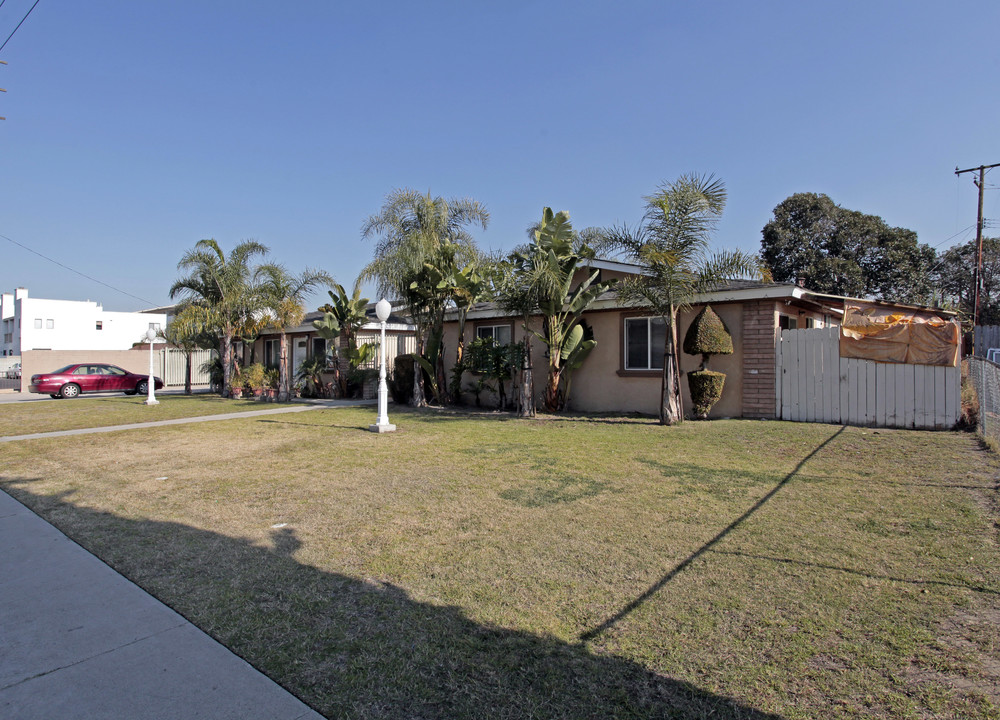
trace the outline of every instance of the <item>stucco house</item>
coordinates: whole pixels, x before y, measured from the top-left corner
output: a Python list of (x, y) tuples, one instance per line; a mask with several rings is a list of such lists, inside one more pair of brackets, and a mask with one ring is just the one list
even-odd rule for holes
[[(323, 317), (324, 313), (319, 310), (306, 314), (298, 326), (286, 329), (293, 377), (301, 363), (310, 357), (325, 357), (330, 358), (334, 343), (321, 337), (312, 324)], [(252, 342), (235, 341), (234, 346), (235, 357), (241, 366), (258, 361), (268, 367), (278, 367), (280, 351), (280, 334), (276, 328), (268, 327)], [(386, 350), (387, 368), (391, 370), (397, 355), (415, 352), (415, 328), (406, 317), (394, 311), (386, 322)], [(365, 310), (369, 320), (357, 333), (357, 344), (379, 343), (381, 326), (375, 315), (375, 303), (369, 303)], [(373, 359), (365, 367), (378, 367)]]
[[(723, 319), (733, 339), (734, 354), (712, 356), (708, 367), (728, 375), (722, 397), (712, 410), (711, 417), (776, 418), (776, 342), (782, 329), (820, 328), (840, 325), (844, 312), (844, 298), (818, 293), (796, 284), (732, 281), (698, 297), (695, 306), (680, 314), (678, 336), (679, 347), (693, 318), (706, 303)], [(636, 412), (653, 415), (659, 411), (665, 323), (640, 307), (623, 307), (613, 289), (603, 294), (582, 317), (598, 343), (581, 368), (574, 372), (568, 410), (587, 412)], [(477, 337), (492, 336), (500, 342), (519, 341), (526, 336), (520, 319), (501, 313), (495, 304), (486, 303), (475, 306), (468, 314), (465, 330), (466, 343)], [(616, 261), (596, 260), (590, 262), (590, 270), (579, 270), (579, 278), (597, 268), (601, 279), (622, 278), (641, 272), (641, 267)], [(532, 351), (539, 407), (546, 365), (544, 345), (532, 336)], [(452, 319), (445, 328), (446, 370), (451, 372), (458, 335), (458, 320)], [(702, 358), (680, 352), (681, 373), (697, 370)], [(686, 410), (691, 407), (686, 377), (680, 379)], [(540, 330), (541, 318), (533, 320), (532, 329)]]

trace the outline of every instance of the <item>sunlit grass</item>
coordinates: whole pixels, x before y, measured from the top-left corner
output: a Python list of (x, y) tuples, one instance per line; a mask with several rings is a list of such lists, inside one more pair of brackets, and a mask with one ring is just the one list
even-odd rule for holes
[(397, 434), (368, 434), (371, 408), (324, 410), (298, 414), (6, 445), (2, 487), (330, 717), (455, 717), (996, 718), (997, 623), (1000, 589), (993, 506), (998, 463), (969, 434), (859, 429), (775, 422), (723, 421), (664, 428), (642, 418), (517, 419), (392, 410)]

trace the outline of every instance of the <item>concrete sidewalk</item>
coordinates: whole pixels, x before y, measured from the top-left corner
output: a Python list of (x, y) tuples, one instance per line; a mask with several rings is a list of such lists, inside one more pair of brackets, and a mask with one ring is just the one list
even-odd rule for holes
[(320, 715), (163, 604), (110, 568), (8, 495), (0, 491), (0, 716), (6, 720), (64, 720), (110, 718), (145, 720), (201, 718), (243, 720), (299, 719), (322, 720)]
[(288, 413), (295, 413), (327, 408), (375, 405), (377, 400), (313, 400), (301, 402), (289, 407), (275, 408), (183, 418), (142, 423), (138, 423), (28, 434), (15, 436), (0, 436), (0, 443), (51, 437), (113, 432), (136, 429), (237, 419)]

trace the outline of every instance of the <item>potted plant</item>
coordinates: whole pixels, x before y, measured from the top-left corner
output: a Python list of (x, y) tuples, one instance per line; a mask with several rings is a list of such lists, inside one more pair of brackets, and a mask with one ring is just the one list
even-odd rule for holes
[(266, 385), (264, 389), (264, 396), (268, 401), (272, 401), (276, 399), (278, 391), (280, 379), (278, 368), (269, 368), (265, 374), (265, 381)]
[(721, 399), (726, 375), (707, 369), (708, 355), (719, 354), (733, 354), (732, 338), (722, 319), (707, 304), (693, 320), (685, 336), (683, 347), (684, 352), (691, 355), (702, 354), (702, 361), (698, 370), (688, 373), (688, 381), (695, 419), (706, 419), (712, 407)]
[(247, 387), (256, 399), (260, 399), (263, 395), (264, 390), (266, 383), (266, 368), (260, 363), (254, 363), (243, 369), (242, 375), (244, 386)]
[(238, 399), (242, 398), (244, 381), (242, 375), (242, 371), (237, 367), (232, 374), (230, 378), (230, 397), (233, 399)]

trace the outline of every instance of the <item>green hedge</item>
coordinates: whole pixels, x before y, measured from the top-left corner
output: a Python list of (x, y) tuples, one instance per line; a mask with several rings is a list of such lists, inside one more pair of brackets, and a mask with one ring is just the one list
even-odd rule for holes
[(722, 395), (726, 374), (709, 370), (700, 370), (688, 373), (688, 380), (694, 415), (705, 419), (713, 406), (718, 402)]

